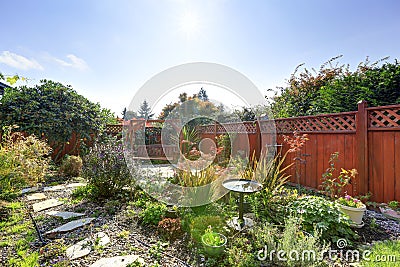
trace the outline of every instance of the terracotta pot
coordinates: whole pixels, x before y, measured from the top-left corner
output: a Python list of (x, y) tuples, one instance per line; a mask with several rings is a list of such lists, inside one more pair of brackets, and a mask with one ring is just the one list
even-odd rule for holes
[(363, 206), (360, 208), (350, 207), (343, 205), (340, 204), (340, 207), (343, 212), (348, 215), (353, 222), (357, 225), (361, 225), (363, 223), (362, 220), (366, 207), (363, 203)]

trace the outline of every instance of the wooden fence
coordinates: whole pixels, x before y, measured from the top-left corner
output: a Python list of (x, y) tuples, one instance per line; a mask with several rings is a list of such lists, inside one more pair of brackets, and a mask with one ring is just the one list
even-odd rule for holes
[[(332, 153), (339, 152), (339, 157), (335, 166), (340, 172), (340, 168), (349, 169), (355, 168), (358, 172), (357, 178), (345, 189), (353, 195), (361, 195), (371, 192), (372, 196), (371, 200), (379, 202), (387, 202), (393, 200), (400, 201), (400, 105), (367, 108), (367, 102), (361, 102), (358, 106), (358, 111), (342, 113), (252, 122), (246, 122), (242, 124), (207, 125), (199, 128), (202, 138), (213, 138), (217, 135), (228, 132), (235, 133), (236, 137), (233, 146), (237, 149), (242, 149), (243, 144), (249, 143), (251, 153), (255, 152), (257, 156), (270, 145), (276, 144), (281, 145), (281, 153), (285, 153), (290, 147), (283, 142), (283, 135), (292, 135), (294, 131), (308, 134), (308, 140), (301, 152), (301, 157), (306, 160), (305, 164), (300, 164), (300, 184), (318, 189), (321, 184), (321, 176), (329, 166), (328, 162)], [(285, 163), (289, 164), (293, 162), (296, 155), (289, 154)], [(292, 175), (291, 181), (296, 182), (294, 166), (288, 171)]]

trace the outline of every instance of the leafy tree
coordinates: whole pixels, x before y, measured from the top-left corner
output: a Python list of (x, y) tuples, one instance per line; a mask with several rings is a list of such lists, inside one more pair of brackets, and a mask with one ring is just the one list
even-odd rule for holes
[[(400, 92), (398, 89), (400, 85), (400, 64), (396, 59), (393, 63), (387, 62), (388, 57), (372, 63), (367, 58), (365, 62), (360, 63), (355, 71), (351, 72), (348, 65), (333, 64), (340, 56), (331, 59), (320, 67), (319, 71), (314, 70), (310, 71), (305, 68), (300, 74), (296, 73), (303, 64), (299, 65), (288, 81), (287, 87), (280, 88), (280, 95), (276, 94), (271, 100), (271, 108), (275, 118), (284, 117), (292, 117), (325, 113), (332, 113), (348, 111), (353, 111), (357, 109), (357, 103), (361, 100), (366, 100), (373, 106), (386, 105), (400, 103)], [(384, 62), (383, 64), (379, 66), (380, 62)]]
[[(91, 140), (92, 134), (96, 134), (104, 129), (105, 124), (109, 122), (115, 117), (110, 110), (102, 109), (99, 104), (92, 103), (87, 99), (79, 94), (70, 86), (65, 86), (60, 83), (48, 80), (41, 80), (39, 84), (33, 87), (23, 86), (16, 88), (6, 88), (5, 92), (0, 104), (0, 126), (13, 125), (19, 125), (21, 131), (38, 136), (46, 136), (54, 151), (61, 152), (66, 143), (71, 139), (73, 133), (76, 133), (77, 138)], [(55, 155), (55, 161), (59, 160), (59, 155)]]
[(140, 106), (140, 107), (138, 111), (138, 118), (143, 118), (147, 120), (151, 119), (151, 118), (155, 115), (151, 113), (151, 109), (147, 101), (145, 99)]
[(122, 118), (125, 120), (130, 120), (134, 118), (137, 118), (138, 116), (136, 112), (134, 111), (127, 110), (125, 107), (122, 113)]

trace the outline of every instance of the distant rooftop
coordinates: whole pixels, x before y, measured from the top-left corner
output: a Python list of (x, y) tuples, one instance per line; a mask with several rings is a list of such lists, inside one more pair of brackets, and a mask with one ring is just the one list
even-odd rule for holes
[(10, 87), (10, 86), (1, 82), (0, 83), (0, 95), (3, 95), (4, 93), (4, 88)]

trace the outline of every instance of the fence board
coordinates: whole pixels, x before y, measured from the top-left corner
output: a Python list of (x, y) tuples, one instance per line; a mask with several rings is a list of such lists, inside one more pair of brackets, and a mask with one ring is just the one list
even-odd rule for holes
[(394, 165), (392, 160), (393, 160), (395, 156), (394, 145), (394, 133), (392, 132), (386, 132), (382, 133), (382, 139), (384, 140), (383, 145), (383, 152), (384, 150), (383, 157), (383, 168), (384, 172), (383, 177), (384, 185), (383, 183), (384, 189), (384, 201), (387, 202), (394, 199)]
[(400, 200), (400, 132), (395, 132), (394, 135), (395, 142), (394, 143), (394, 152), (395, 150), (394, 159), (395, 172), (394, 175), (394, 189), (395, 187), (394, 195), (395, 193), (394, 198), (396, 200)]

